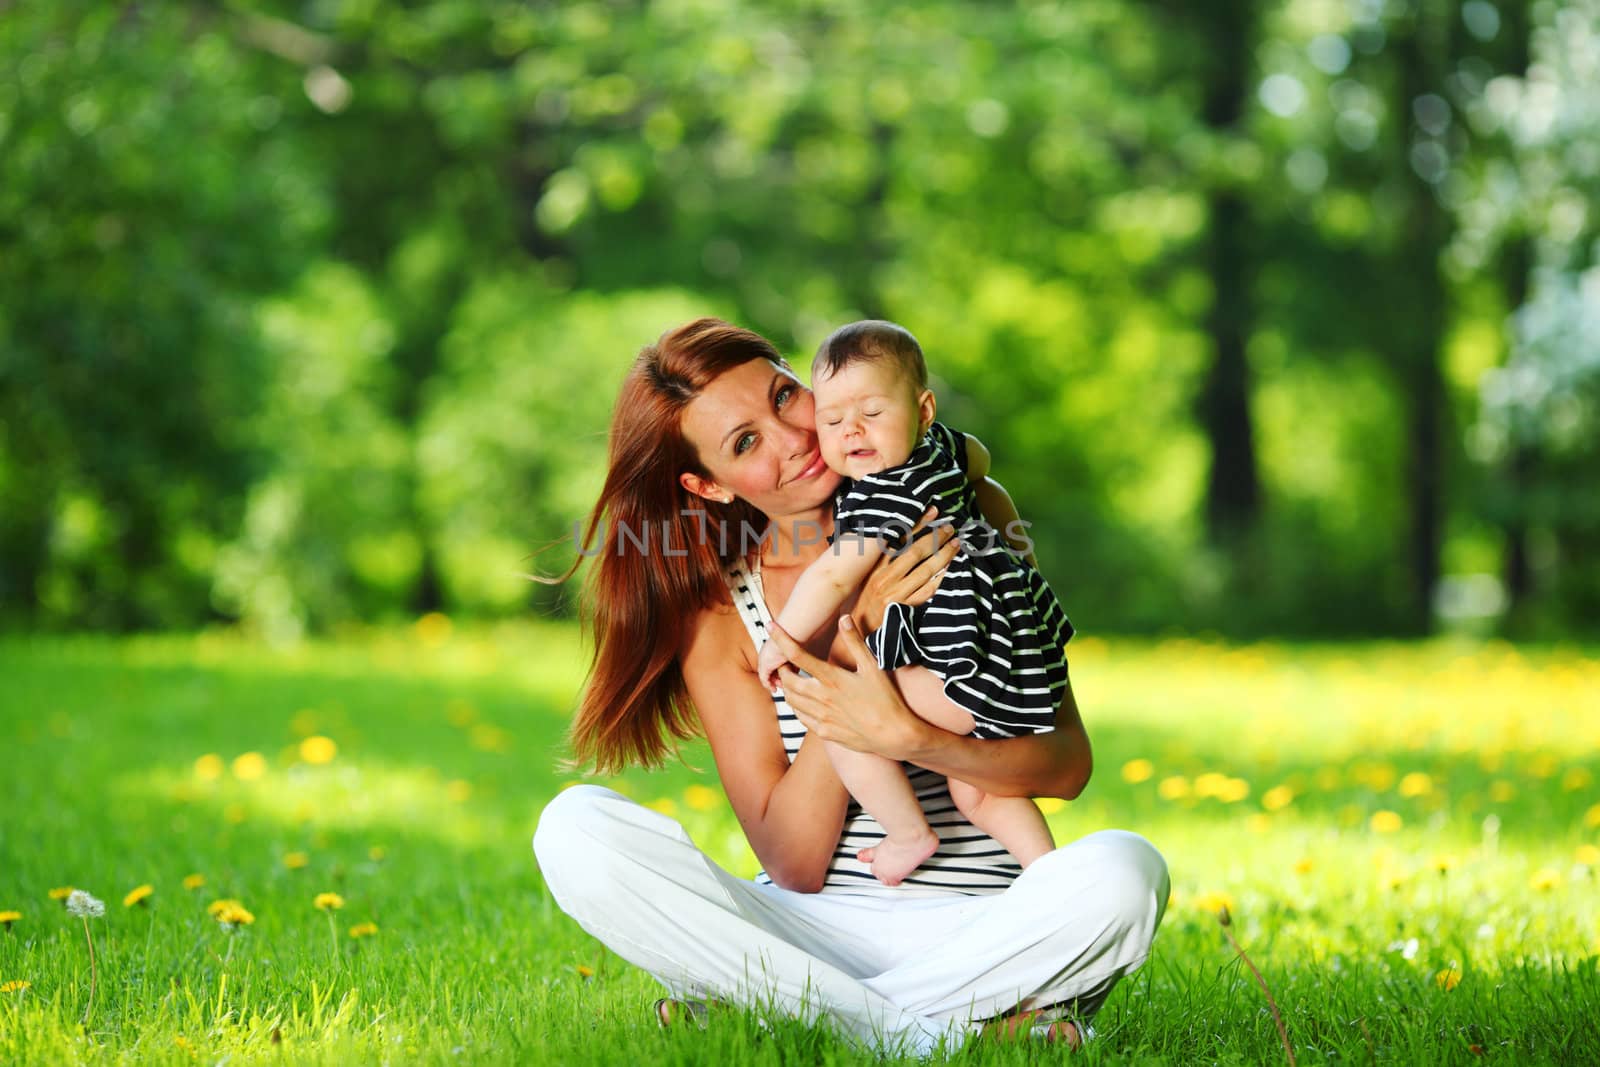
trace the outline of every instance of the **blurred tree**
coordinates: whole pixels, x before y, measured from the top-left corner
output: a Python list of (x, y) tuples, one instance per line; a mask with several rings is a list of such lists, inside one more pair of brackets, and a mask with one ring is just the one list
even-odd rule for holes
[(1526, 240), (1532, 263), (1530, 285), (1512, 320), (1510, 352), (1504, 366), (1483, 376), (1482, 415), (1473, 436), (1476, 454), (1501, 472), (1496, 514), (1511, 527), (1510, 564), (1524, 569), (1528, 588), (1545, 594), (1539, 602), (1521, 601), (1517, 622), (1522, 630), (1565, 632), (1573, 627), (1591, 628), (1600, 617), (1600, 507), (1594, 489), (1594, 472), (1600, 469), (1600, 223), (1593, 206), (1600, 201), (1600, 111), (1592, 88), (1600, 74), (1600, 2), (1577, 0), (1569, 4), (1532, 4), (1529, 65), (1523, 77), (1508, 75), (1491, 80), (1474, 117), (1489, 133), (1501, 135), (1511, 146), (1511, 166), (1482, 173), (1477, 191), (1485, 243), (1501, 240), (1512, 250)]
[[(215, 611), (275, 634), (406, 610), (515, 611), (536, 599), (515, 573), (583, 511), (602, 455), (610, 392), (635, 349), (677, 320), (717, 308), (802, 353), (840, 321), (872, 314), (903, 320), (926, 344), (945, 416), (987, 440), (1076, 616), (1095, 627), (1417, 631), (1429, 623), (1441, 572), (1491, 569), (1497, 527), (1505, 529), (1508, 586), (1533, 614), (1573, 626), (1586, 605), (1593, 391), (1587, 328), (1593, 254), (1593, 0), (1530, 3), (1237, 0), (1183, 11), (1138, 0), (889, 3), (497, 4), (427, 0), (400, 6), (264, 0), (103, 10), (77, 1), (0, 19), (0, 196), (0, 600), (11, 619), (82, 625), (190, 624)], [(1525, 77), (1518, 71), (1523, 22), (1535, 27)], [(1509, 345), (1497, 339), (1501, 317), (1521, 304)], [(1464, 451), (1451, 427), (1475, 423)]]
[(38, 623), (110, 627), (192, 624), (209, 614), (206, 594), (217, 541), (239, 520), (242, 496), (256, 469), (237, 419), (251, 408), (263, 371), (251, 325), (251, 301), (292, 277), (322, 221), (324, 205), (291, 138), (261, 136), (281, 121), (280, 107), (264, 88), (282, 80), (207, 18), (177, 6), (117, 7), (67, 0), (59, 4), (12, 6), (0, 20), (0, 49), (9, 75), (0, 82), (0, 370), (0, 605)]

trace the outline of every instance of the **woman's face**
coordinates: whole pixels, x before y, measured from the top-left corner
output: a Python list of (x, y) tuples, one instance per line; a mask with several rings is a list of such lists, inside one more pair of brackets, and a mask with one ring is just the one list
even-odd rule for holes
[(684, 472), (679, 479), (689, 491), (716, 501), (739, 496), (771, 518), (815, 509), (829, 499), (841, 480), (823, 461), (817, 443), (813, 398), (788, 369), (760, 359), (746, 362), (715, 379), (684, 409), (682, 426), (685, 437), (695, 449), (709, 477)]

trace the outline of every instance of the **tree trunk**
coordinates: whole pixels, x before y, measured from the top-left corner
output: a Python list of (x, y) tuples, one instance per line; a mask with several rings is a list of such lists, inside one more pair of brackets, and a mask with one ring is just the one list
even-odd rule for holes
[[(1504, 546), (1503, 575), (1506, 597), (1506, 618), (1514, 625), (1525, 612), (1534, 592), (1534, 582), (1528, 547), (1529, 526), (1525, 509), (1530, 495), (1537, 459), (1532, 446), (1513, 440), (1511, 456), (1504, 472), (1513, 512), (1503, 526)], [(1520, 226), (1502, 253), (1500, 271), (1508, 308), (1514, 311), (1527, 302), (1534, 252), (1532, 238)], [(1501, 4), (1502, 21), (1500, 36), (1504, 43), (1502, 68), (1506, 74), (1522, 78), (1528, 70), (1531, 31), (1529, 6), (1525, 1)]]
[[(1236, 187), (1213, 189), (1208, 202), (1210, 229), (1206, 259), (1215, 294), (1205, 322), (1212, 342), (1212, 358), (1198, 400), (1198, 415), (1211, 449), (1205, 504), (1208, 537), (1215, 546), (1234, 546), (1254, 527), (1260, 509), (1260, 490), (1250, 403), (1251, 379), (1246, 349), (1254, 315), (1250, 269), (1250, 204)], [(1208, 6), (1211, 62), (1205, 88), (1205, 118), (1212, 131), (1223, 138), (1233, 135), (1248, 106), (1255, 14), (1253, 0), (1235, 0)]]
[(1417, 135), (1412, 119), (1414, 101), (1430, 92), (1442, 95), (1443, 56), (1450, 29), (1442, 17), (1453, 12), (1453, 5), (1421, 5), (1395, 42), (1395, 53), (1399, 66), (1394, 113), (1410, 132), (1397, 140), (1398, 164), (1409, 199), (1403, 231), (1404, 242), (1394, 260), (1401, 273), (1393, 292), (1401, 298), (1393, 324), (1406, 420), (1406, 483), (1410, 515), (1407, 556), (1409, 594), (1406, 614), (1412, 631), (1423, 635), (1432, 629), (1434, 595), (1440, 575), (1445, 462), (1444, 429), (1448, 415), (1440, 352), (1446, 317), (1446, 292), (1439, 265), (1451, 225), (1432, 186), (1415, 172), (1410, 154)]

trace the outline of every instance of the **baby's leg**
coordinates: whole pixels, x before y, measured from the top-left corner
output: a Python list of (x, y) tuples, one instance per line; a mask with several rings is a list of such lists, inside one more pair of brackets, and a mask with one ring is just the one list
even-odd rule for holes
[[(1042, 814), (1029, 798), (995, 796), (967, 783), (951, 779), (948, 784), (953, 801), (970, 822), (1006, 847), (1024, 868), (1054, 848), (1054, 843)], [(896, 669), (893, 676), (910, 708), (926, 721), (961, 735), (970, 734), (975, 724), (972, 715), (945, 695), (942, 678), (926, 668), (913, 666)]]
[(1008, 850), (1024, 869), (1056, 847), (1043, 815), (1031, 799), (1024, 797), (1003, 797), (988, 793), (966, 782), (950, 779), (948, 785), (952, 800), (972, 824), (991, 836)]
[(908, 779), (898, 763), (881, 756), (858, 752), (828, 741), (826, 747), (836, 771), (852, 796), (883, 827), (886, 836), (878, 845), (859, 851), (858, 859), (871, 865), (874, 876), (887, 885), (896, 886), (936, 850), (940, 839), (929, 826)]

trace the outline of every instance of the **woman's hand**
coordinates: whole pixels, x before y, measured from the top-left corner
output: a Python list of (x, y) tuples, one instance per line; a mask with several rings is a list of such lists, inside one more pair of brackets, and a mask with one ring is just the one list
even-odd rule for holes
[[(834, 665), (811, 654), (780, 629), (774, 627), (768, 644), (777, 646), (788, 662), (777, 671), (787, 702), (813, 736), (856, 750), (899, 760), (924, 745), (927, 733), (937, 729), (916, 716), (906, 705), (889, 674), (881, 669), (849, 615), (840, 618), (838, 626), (843, 647), (855, 669)], [(812, 676), (803, 678), (797, 668)]]
[(909, 543), (899, 551), (886, 553), (864, 582), (852, 612), (853, 619), (861, 632), (875, 632), (881, 625), (887, 603), (921, 604), (930, 598), (937, 589), (945, 569), (958, 553), (961, 545), (953, 524), (948, 522), (935, 525), (930, 535), (917, 538), (917, 533), (936, 521), (937, 511), (930, 506), (909, 534)]
[[(889, 674), (881, 669), (848, 615), (839, 620), (839, 641), (855, 670), (818, 659), (781, 632), (771, 635), (789, 661), (778, 672), (788, 703), (813, 735), (855, 750), (912, 763), (999, 796), (1043, 796), (1075, 799), (1087, 785), (1093, 768), (1092, 751), (1069, 681), (1050, 733), (984, 741), (956, 734), (920, 719), (906, 704)], [(813, 676), (802, 678), (796, 667)]]

